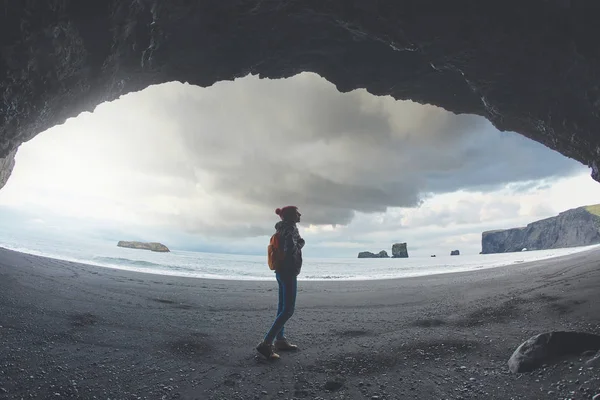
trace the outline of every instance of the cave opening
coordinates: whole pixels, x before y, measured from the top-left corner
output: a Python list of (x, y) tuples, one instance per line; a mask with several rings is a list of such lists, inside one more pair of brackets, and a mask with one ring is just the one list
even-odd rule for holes
[(593, 202), (598, 194), (585, 166), (518, 134), (499, 131), (483, 117), (465, 114), (457, 115), (437, 107), (370, 94), (362, 88), (341, 94), (334, 85), (315, 73), (301, 73), (289, 79), (270, 80), (251, 75), (205, 88), (177, 82), (155, 85), (103, 104), (41, 134), (21, 146), (12, 178), (0, 193), (0, 205), (28, 214), (33, 230), (58, 224), (45, 224), (40, 221), (68, 218), (74, 229), (87, 229), (86, 236), (101, 226), (102, 238), (130, 235), (142, 239), (168, 236), (177, 249), (262, 255), (263, 242), (273, 227), (273, 209), (283, 204), (296, 204), (304, 211), (303, 230), (315, 242), (307, 254), (319, 257), (352, 257), (363, 250), (388, 250), (394, 241), (408, 242), (413, 256), (448, 253), (458, 247), (463, 255), (480, 253), (482, 231), (515, 227)]

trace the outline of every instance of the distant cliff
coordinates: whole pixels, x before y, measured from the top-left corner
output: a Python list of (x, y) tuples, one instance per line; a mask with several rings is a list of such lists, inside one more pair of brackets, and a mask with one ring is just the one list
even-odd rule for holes
[(526, 248), (528, 250), (537, 250), (583, 246), (600, 243), (600, 205), (581, 207), (565, 211), (556, 216), (531, 223), (524, 227), (502, 230), (482, 232), (482, 254), (513, 252), (521, 251)]
[(128, 241), (119, 241), (117, 245), (119, 247), (138, 249), (154, 251), (155, 252), (170, 252), (167, 246), (160, 243), (154, 242), (146, 243), (142, 242)]

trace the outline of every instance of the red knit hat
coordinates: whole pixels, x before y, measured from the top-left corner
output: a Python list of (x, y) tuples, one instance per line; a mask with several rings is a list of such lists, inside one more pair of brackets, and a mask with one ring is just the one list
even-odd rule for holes
[(286, 206), (282, 208), (277, 208), (275, 211), (275, 213), (281, 217), (283, 220), (283, 216), (293, 210), (297, 210), (298, 207), (289, 205), (291, 206)]

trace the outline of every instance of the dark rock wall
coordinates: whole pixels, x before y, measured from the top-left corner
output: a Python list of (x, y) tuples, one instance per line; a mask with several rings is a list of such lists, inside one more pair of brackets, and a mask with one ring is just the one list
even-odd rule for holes
[(38, 1), (4, 1), (0, 7), (0, 160), (13, 157), (9, 153), (38, 133), (120, 95), (156, 84), (175, 80), (203, 86), (253, 73), (268, 78), (285, 78), (304, 71), (316, 72), (336, 85), (341, 92), (364, 87), (372, 93), (438, 105), (452, 112), (477, 114), (486, 117), (500, 129), (519, 132), (593, 168), (594, 179), (599, 179), (597, 166), (600, 161), (600, 73), (599, 25), (597, 21), (600, 1), (539, 0), (494, 2), (427, 0), (316, 0), (294, 1), (256, 0), (56, 0)]

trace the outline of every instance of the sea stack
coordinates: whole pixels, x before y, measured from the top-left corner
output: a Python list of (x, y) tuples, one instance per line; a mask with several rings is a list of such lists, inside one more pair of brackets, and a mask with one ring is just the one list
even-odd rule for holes
[(407, 245), (407, 243), (394, 243), (392, 247), (392, 258), (408, 258)]
[(460, 251), (458, 250), (452, 250), (450, 254), (452, 256), (456, 256), (460, 255)]

